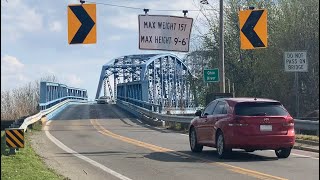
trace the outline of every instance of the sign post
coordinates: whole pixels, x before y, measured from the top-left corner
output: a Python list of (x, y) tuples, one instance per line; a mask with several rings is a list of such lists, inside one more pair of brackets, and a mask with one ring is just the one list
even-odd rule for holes
[(296, 99), (296, 117), (300, 116), (299, 115), (299, 85), (298, 78), (299, 80), (298, 73), (299, 72), (308, 72), (307, 51), (296, 51), (294, 52), (285, 52), (284, 55), (284, 67), (286, 72), (295, 72), (295, 81)]
[(173, 51), (188, 52), (189, 48), (190, 36), (192, 27), (193, 19), (191, 18), (174, 16), (158, 15), (138, 15), (139, 23), (139, 49), (146, 50), (164, 50)]

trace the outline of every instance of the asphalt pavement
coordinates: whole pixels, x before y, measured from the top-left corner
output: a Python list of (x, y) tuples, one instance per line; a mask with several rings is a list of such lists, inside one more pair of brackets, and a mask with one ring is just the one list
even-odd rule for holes
[(294, 150), (288, 159), (278, 159), (273, 151), (257, 151), (252, 153), (236, 150), (228, 159), (222, 160), (218, 159), (215, 148), (204, 148), (203, 153), (191, 153), (187, 135), (165, 129), (150, 126), (133, 116), (110, 104), (75, 104), (69, 106), (48, 123), (42, 135), (38, 137), (37, 151), (45, 158), (47, 163), (58, 172), (72, 179), (187, 179), (235, 179), (239, 180), (250, 179), (281, 179), (312, 180), (319, 179), (319, 153), (298, 150)]

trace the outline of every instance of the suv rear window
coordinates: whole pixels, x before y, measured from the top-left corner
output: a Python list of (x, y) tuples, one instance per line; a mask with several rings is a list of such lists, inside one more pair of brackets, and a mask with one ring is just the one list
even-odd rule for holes
[(288, 115), (288, 113), (283, 106), (283, 105), (277, 102), (243, 102), (245, 103), (240, 103), (236, 104), (235, 109), (235, 114), (241, 116), (284, 116)]

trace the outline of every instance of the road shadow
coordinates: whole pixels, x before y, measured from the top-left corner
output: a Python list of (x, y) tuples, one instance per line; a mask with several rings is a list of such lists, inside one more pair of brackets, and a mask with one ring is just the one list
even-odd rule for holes
[(172, 162), (201, 162), (205, 163), (212, 162), (246, 162), (267, 161), (274, 161), (279, 159), (276, 157), (270, 157), (239, 151), (237, 151), (233, 152), (225, 158), (223, 159), (219, 159), (216, 151), (214, 150), (210, 150), (208, 151), (204, 151), (200, 153), (193, 153), (189, 151), (166, 152), (154, 152), (147, 155), (144, 157), (151, 159), (159, 161)]
[(76, 154), (80, 154), (86, 156), (121, 156), (121, 157), (125, 156), (125, 158), (143, 158), (146, 153), (133, 153), (122, 151), (93, 151), (91, 152), (86, 152), (68, 153), (67, 152), (61, 153), (54, 153), (57, 154), (53, 157), (68, 157), (72, 156)]
[[(164, 129), (157, 128), (155, 127), (147, 121), (145, 121), (141, 119), (141, 123), (137, 119), (138, 117), (130, 112), (120, 108), (115, 104), (71, 104), (66, 108), (61, 111), (61, 112), (54, 116), (54, 117), (50, 119), (54, 121), (60, 121), (58, 120), (64, 121), (68, 120), (72, 121), (79, 120), (85, 120), (89, 121), (91, 119), (104, 120), (106, 121), (115, 119), (119, 120), (125, 125), (130, 127), (134, 126), (133, 124), (140, 126), (142, 126), (148, 129), (156, 131), (163, 133), (175, 133), (175, 132)], [(87, 126), (88, 125), (83, 125), (83, 126)], [(91, 126), (89, 124), (88, 127)], [(67, 130), (63, 130), (61, 131), (65, 131)]]

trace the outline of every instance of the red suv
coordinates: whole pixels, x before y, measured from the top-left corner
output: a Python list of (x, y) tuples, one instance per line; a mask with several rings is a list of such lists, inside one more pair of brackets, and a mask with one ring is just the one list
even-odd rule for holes
[(287, 158), (290, 154), (295, 142), (294, 121), (288, 112), (280, 102), (275, 100), (258, 98), (220, 98), (222, 99), (217, 99), (208, 104), (203, 113), (200, 111), (195, 112), (196, 117), (191, 121), (189, 128), (189, 139), (191, 150), (194, 152), (202, 152), (203, 146), (216, 147), (219, 158), (225, 157), (234, 148), (239, 149), (243, 149), (248, 152), (252, 152), (256, 150), (265, 150), (270, 149), (274, 150), (278, 158)]

